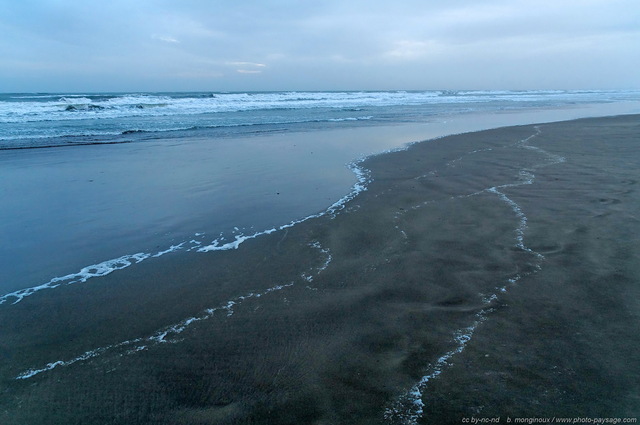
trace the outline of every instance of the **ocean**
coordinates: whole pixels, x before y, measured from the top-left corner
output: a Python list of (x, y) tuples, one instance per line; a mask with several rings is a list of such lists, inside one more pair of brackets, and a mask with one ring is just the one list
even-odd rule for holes
[(639, 91), (550, 91), (459, 91), (183, 93), (29, 93), (0, 94), (0, 232), (3, 242), (0, 252), (0, 303), (20, 301), (38, 291), (75, 283), (81, 283), (155, 257), (179, 251), (198, 253), (237, 248), (242, 241), (329, 211), (366, 188), (366, 171), (356, 167), (359, 159), (413, 142), (447, 134), (517, 124), (638, 111)]
[(122, 143), (167, 138), (179, 138), (189, 134), (203, 134), (209, 137), (235, 137), (243, 135), (279, 131), (299, 131), (348, 125), (368, 126), (402, 122), (423, 122), (434, 117), (475, 112), (521, 111), (532, 108), (553, 108), (592, 103), (638, 100), (640, 93), (635, 91), (385, 91), (381, 92), (327, 92), (177, 93), (9, 94), (0, 94), (0, 149), (44, 147), (97, 143)]

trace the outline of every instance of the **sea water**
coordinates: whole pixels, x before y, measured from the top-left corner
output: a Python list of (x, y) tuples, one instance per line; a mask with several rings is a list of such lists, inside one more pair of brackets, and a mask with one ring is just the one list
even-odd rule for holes
[(475, 111), (518, 111), (529, 108), (548, 108), (599, 102), (638, 100), (640, 93), (636, 91), (387, 91), (383, 92), (268, 92), (246, 93), (170, 93), (0, 94), (0, 148), (5, 149), (97, 143), (127, 142), (154, 139), (161, 137), (183, 137), (184, 133), (205, 134), (209, 137), (234, 136), (274, 131), (305, 130), (341, 126), (346, 122), (352, 125), (370, 125), (403, 122), (422, 122), (436, 116), (465, 113)]
[(503, 126), (607, 114), (638, 112), (639, 91), (396, 91), (384, 92), (159, 93), (0, 94), (0, 236), (0, 303), (14, 303), (42, 290), (84, 282), (158, 256), (187, 251), (192, 255), (214, 255), (218, 249), (237, 249), (243, 241), (334, 209), (366, 186), (366, 173), (353, 163), (359, 158), (403, 146), (407, 143), (453, 133)]

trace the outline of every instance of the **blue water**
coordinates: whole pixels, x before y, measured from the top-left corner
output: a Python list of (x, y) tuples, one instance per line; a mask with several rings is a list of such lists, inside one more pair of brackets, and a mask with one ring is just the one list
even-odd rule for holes
[(424, 121), (436, 116), (474, 112), (517, 111), (534, 108), (549, 108), (592, 103), (614, 102), (640, 99), (640, 91), (386, 91), (382, 92), (267, 92), (245, 93), (101, 93), (88, 94), (50, 93), (26, 94), (0, 94), (0, 149), (141, 141), (159, 138), (184, 137), (184, 132), (219, 137), (225, 137), (276, 131), (296, 131), (322, 128)]
[(395, 91), (391, 92), (159, 93), (0, 94), (0, 303), (21, 300), (32, 292), (21, 292), (14, 297), (4, 295), (27, 288), (51, 288), (59, 284), (78, 283), (159, 256), (179, 251), (196, 254), (204, 246), (236, 246), (235, 242), (325, 211), (363, 182), (346, 164), (364, 156), (445, 134), (502, 126), (594, 115), (585, 108), (597, 105), (604, 107), (640, 102), (640, 91)]

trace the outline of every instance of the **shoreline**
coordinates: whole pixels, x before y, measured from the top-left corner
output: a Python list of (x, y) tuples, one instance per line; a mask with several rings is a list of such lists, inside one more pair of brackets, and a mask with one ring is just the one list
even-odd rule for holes
[[(36, 160), (5, 161), (4, 181), (29, 181), (28, 191), (21, 185), (8, 187), (8, 198), (21, 200), (22, 204), (5, 206), (6, 212), (0, 212), (5, 232), (12, 244), (2, 254), (0, 283), (6, 286), (0, 293), (0, 304), (17, 298), (35, 288), (47, 287), (63, 280), (92, 278), (86, 270), (101, 269), (97, 276), (118, 270), (123, 261), (134, 265), (140, 255), (145, 258), (180, 250), (193, 251), (217, 241), (227, 243), (324, 213), (328, 206), (349, 196), (360, 178), (349, 164), (356, 164), (370, 157), (405, 149), (413, 144), (466, 133), (513, 126), (640, 112), (640, 103), (631, 101), (607, 104), (586, 104), (553, 108), (441, 116), (434, 122), (338, 129), (239, 139), (243, 149), (231, 148), (227, 140), (222, 148), (209, 146), (205, 138), (187, 139), (174, 147), (172, 140), (113, 146), (89, 145), (89, 155), (70, 146), (61, 149), (72, 154), (70, 158), (50, 152), (30, 153)], [(257, 186), (251, 193), (233, 200), (225, 193), (237, 193), (247, 189), (236, 184), (242, 177), (236, 172), (231, 179), (218, 172), (211, 176), (211, 167), (226, 168), (216, 157), (228, 157), (230, 162), (240, 162), (247, 149), (257, 149), (273, 167), (251, 165), (246, 171), (250, 181)], [(265, 150), (265, 145), (277, 145), (275, 150), (302, 163), (298, 170), (289, 170), (287, 177), (278, 168), (287, 165)], [(181, 185), (173, 182), (162, 171), (166, 166), (196, 170), (179, 174), (175, 180), (185, 182)], [(244, 205), (253, 201), (261, 211), (273, 211), (266, 220), (258, 221)], [(52, 190), (69, 202), (63, 205), (41, 201), (50, 197)], [(142, 154), (149, 163), (143, 171), (135, 172), (141, 160), (128, 157)], [(291, 175), (310, 174), (302, 183), (290, 184)], [(219, 210), (218, 198), (229, 204), (232, 213)], [(96, 243), (91, 238), (97, 234), (113, 235)], [(32, 170), (45, 169), (40, 174), (22, 173), (20, 167)], [(111, 170), (104, 169), (104, 160), (120, 165)], [(195, 199), (183, 207), (174, 207), (186, 198)], [(44, 221), (40, 211), (47, 208), (51, 216)], [(72, 229), (67, 234), (50, 230), (65, 227)], [(351, 145), (354, 140), (366, 140), (346, 149), (340, 146)], [(47, 258), (44, 262), (32, 264), (33, 258)], [(105, 195), (94, 191), (96, 181)], [(178, 146), (183, 152), (180, 156), (172, 150)], [(25, 235), (14, 229), (31, 229)], [(148, 176), (137, 183), (140, 172)], [(55, 251), (45, 248), (54, 245), (61, 247)], [(319, 160), (310, 160), (315, 151)], [(263, 182), (273, 182), (271, 189)], [(327, 175), (336, 176), (323, 182)], [(312, 196), (311, 186), (318, 192)], [(194, 216), (193, 210), (204, 212)], [(256, 145), (260, 137), (267, 137)], [(327, 159), (334, 156), (340, 160)]]
[[(630, 324), (637, 324), (638, 306), (628, 294), (637, 294), (637, 253), (620, 249), (634, 246), (627, 225), (638, 226), (633, 174), (637, 160), (637, 115), (502, 128), (439, 138), (366, 159), (364, 165), (372, 172), (372, 182), (332, 218), (328, 213), (247, 241), (237, 248), (210, 256), (174, 255), (148, 261), (96, 279), (91, 285), (69, 286), (6, 308), (0, 305), (0, 317), (9, 330), (0, 354), (14, 362), (2, 368), (3, 382), (14, 391), (13, 400), (27, 403), (29, 412), (3, 401), (4, 423), (31, 424), (49, 414), (47, 406), (61, 403), (59, 424), (80, 414), (105, 424), (117, 410), (98, 411), (94, 401), (112, 398), (130, 407), (122, 413), (122, 423), (192, 423), (197, 420), (221, 423), (294, 419), (299, 423), (459, 423), (461, 416), (521, 415), (548, 416), (559, 406), (576, 413), (596, 397), (587, 412), (596, 416), (623, 410), (631, 416), (638, 388), (629, 381), (640, 368), (627, 357), (639, 346)], [(101, 353), (36, 375), (22, 383), (12, 378), (55, 361), (67, 361), (107, 346)], [(585, 362), (597, 377), (616, 370), (609, 387), (600, 390), (578, 374)], [(616, 347), (614, 367), (592, 354), (602, 340)], [(620, 293), (607, 293), (608, 304), (596, 303), (603, 296), (602, 279), (612, 279)], [(559, 341), (563, 335), (571, 345), (544, 352), (548, 339)], [(592, 334), (571, 318), (591, 317)], [(63, 401), (89, 394), (76, 410)], [(558, 361), (562, 370), (541, 367), (541, 359)], [(619, 338), (613, 341), (600, 333), (613, 325)], [(185, 325), (170, 338), (157, 336), (171, 327)], [(131, 393), (132, 388), (149, 388), (151, 399)], [(558, 300), (538, 291), (536, 287), (559, 291)], [(609, 324), (595, 320), (595, 312), (616, 319)], [(540, 307), (541, 317), (527, 310), (528, 301)], [(521, 329), (541, 333), (531, 342)], [(543, 384), (553, 383), (556, 390), (544, 395)], [(518, 355), (511, 352), (510, 341), (520, 342)], [(593, 235), (592, 217), (598, 217), (600, 229)], [(53, 313), (63, 322), (42, 323)], [(571, 282), (571, 289), (556, 287), (563, 279)], [(568, 352), (581, 349), (573, 364)], [(550, 299), (558, 310), (543, 307)], [(594, 264), (594, 270), (581, 270), (586, 263)]]

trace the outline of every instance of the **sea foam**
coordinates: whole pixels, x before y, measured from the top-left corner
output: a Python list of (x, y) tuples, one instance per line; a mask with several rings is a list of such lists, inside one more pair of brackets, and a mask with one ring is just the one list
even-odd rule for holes
[[(185, 249), (190, 250), (202, 243), (193, 239), (176, 245), (173, 245), (167, 249), (154, 254), (141, 252), (133, 254), (124, 255), (120, 257), (84, 267), (80, 271), (60, 277), (56, 277), (43, 284), (19, 290), (0, 296), (0, 305), (10, 301), (14, 304), (21, 302), (25, 298), (31, 296), (43, 290), (48, 290), (58, 288), (62, 286), (84, 283), (93, 278), (106, 276), (114, 272), (142, 262), (150, 258), (156, 258), (161, 256), (167, 254)], [(191, 248), (186, 248), (187, 244), (191, 244)], [(202, 236), (201, 232), (198, 235)]]
[(6, 124), (0, 137), (0, 149), (7, 149), (84, 144), (89, 137), (92, 143), (112, 143), (114, 134), (130, 136), (136, 132), (149, 133), (224, 128), (239, 133), (254, 126), (278, 126), (296, 124), (312, 126), (316, 123), (339, 125), (356, 125), (352, 122), (423, 122), (435, 115), (444, 116), (470, 111), (489, 112), (508, 110), (526, 110), (532, 107), (551, 108), (592, 103), (637, 101), (640, 95), (639, 91), (399, 91), (353, 92), (175, 93), (138, 93), (52, 94), (40, 95), (18, 94), (0, 94), (0, 124)]
[(118, 258), (109, 260), (82, 268), (79, 272), (60, 277), (56, 277), (44, 284), (16, 291), (0, 296), (0, 305), (10, 300), (14, 300), (13, 304), (20, 302), (26, 297), (30, 296), (40, 291), (48, 289), (54, 289), (62, 285), (68, 285), (87, 282), (90, 278), (105, 276), (117, 270), (123, 269), (133, 264), (139, 263), (150, 257), (152, 254), (144, 253), (137, 253), (135, 254), (125, 255)]
[[(81, 283), (85, 283), (92, 278), (105, 276), (114, 272), (139, 263), (150, 258), (156, 258), (166, 254), (184, 250), (204, 253), (208, 252), (232, 250), (238, 249), (242, 243), (255, 238), (289, 228), (308, 220), (328, 215), (333, 218), (346, 204), (360, 193), (366, 190), (370, 179), (370, 172), (358, 165), (365, 159), (361, 159), (348, 164), (348, 168), (355, 174), (356, 180), (349, 193), (331, 205), (322, 212), (301, 218), (280, 226), (267, 229), (249, 235), (239, 234), (235, 236), (233, 241), (225, 242), (224, 238), (215, 239), (209, 244), (203, 246), (202, 240), (193, 239), (176, 244), (156, 253), (139, 253), (126, 255), (82, 268), (79, 272), (70, 274), (60, 277), (56, 277), (43, 284), (19, 290), (0, 296), (0, 305), (12, 300), (12, 304), (17, 304), (25, 298), (44, 290), (54, 289), (64, 285), (69, 285)], [(195, 237), (202, 239), (206, 234), (196, 232)]]
[[(194, 324), (210, 319), (218, 312), (225, 312), (227, 317), (232, 317), (235, 307), (250, 299), (260, 298), (296, 285), (294, 281), (285, 284), (281, 284), (273, 286), (261, 291), (250, 292), (228, 300), (215, 307), (205, 309), (197, 315), (189, 317), (177, 323), (162, 328), (148, 336), (133, 339), (89, 350), (71, 359), (51, 361), (42, 367), (30, 369), (22, 372), (14, 378), (18, 380), (24, 380), (59, 367), (64, 367), (89, 360), (110, 352), (114, 352), (120, 355), (131, 355), (146, 350), (155, 345), (178, 342), (175, 338)], [(324, 257), (320, 266), (312, 268), (300, 276), (305, 282), (312, 282), (313, 278), (328, 268), (332, 258), (329, 250), (316, 241), (310, 244), (311, 248), (317, 249)]]
[(296, 225), (312, 219), (319, 218), (325, 215), (335, 217), (338, 211), (342, 210), (349, 201), (353, 199), (362, 192), (367, 190), (367, 185), (370, 181), (370, 172), (359, 165), (364, 160), (362, 159), (348, 164), (348, 168), (356, 175), (356, 182), (352, 187), (349, 193), (331, 205), (325, 210), (319, 213), (310, 215), (300, 219), (294, 220), (289, 223), (276, 227), (265, 230), (249, 235), (236, 235), (233, 241), (224, 243), (221, 239), (214, 240), (210, 245), (204, 246), (198, 249), (199, 252), (203, 252), (218, 251), (236, 249), (245, 241), (292, 227)]
[[(486, 194), (496, 195), (499, 200), (510, 208), (519, 221), (515, 229), (515, 246), (521, 250), (531, 254), (536, 258), (533, 270), (526, 272), (519, 272), (494, 288), (496, 292), (482, 295), (482, 303), (486, 306), (476, 313), (474, 321), (470, 326), (455, 331), (452, 340), (454, 347), (440, 357), (426, 369), (426, 374), (408, 390), (397, 398), (392, 404), (385, 409), (383, 415), (386, 421), (394, 424), (415, 425), (424, 414), (426, 406), (424, 399), (429, 382), (441, 375), (445, 369), (451, 366), (453, 358), (464, 351), (477, 329), (488, 317), (494, 310), (494, 306), (499, 300), (499, 294), (503, 294), (525, 277), (540, 270), (544, 256), (526, 246), (525, 241), (525, 234), (528, 219), (520, 205), (505, 194), (504, 190), (509, 188), (533, 184), (535, 180), (534, 169), (564, 162), (565, 158), (551, 153), (528, 143), (541, 134), (540, 126), (534, 126), (535, 133), (528, 137), (517, 142), (513, 146), (517, 148), (527, 149), (540, 154), (545, 158), (545, 162), (520, 170), (516, 182), (490, 187), (470, 194), (455, 196), (450, 199), (464, 198)], [(467, 156), (492, 149), (478, 149), (470, 152), (446, 164), (447, 167), (455, 167)], [(422, 208), (434, 201), (425, 201), (414, 208)], [(402, 214), (397, 214), (395, 218), (399, 218)]]
[(178, 323), (171, 325), (159, 330), (150, 336), (128, 340), (115, 344), (105, 346), (90, 350), (83, 353), (78, 356), (68, 360), (59, 360), (51, 362), (40, 368), (29, 369), (17, 375), (15, 379), (22, 380), (31, 378), (41, 373), (49, 371), (59, 367), (63, 367), (86, 361), (104, 354), (111, 351), (115, 351), (119, 349), (125, 349), (126, 351), (120, 354), (130, 355), (147, 349), (153, 345), (174, 342), (170, 338), (180, 334), (193, 324), (211, 318), (217, 311), (225, 311), (229, 317), (233, 314), (233, 307), (241, 302), (251, 298), (258, 298), (262, 296), (288, 287), (293, 285), (293, 283), (282, 285), (277, 285), (260, 292), (252, 292), (238, 297), (228, 301), (217, 307), (206, 309), (199, 315), (187, 318)]

